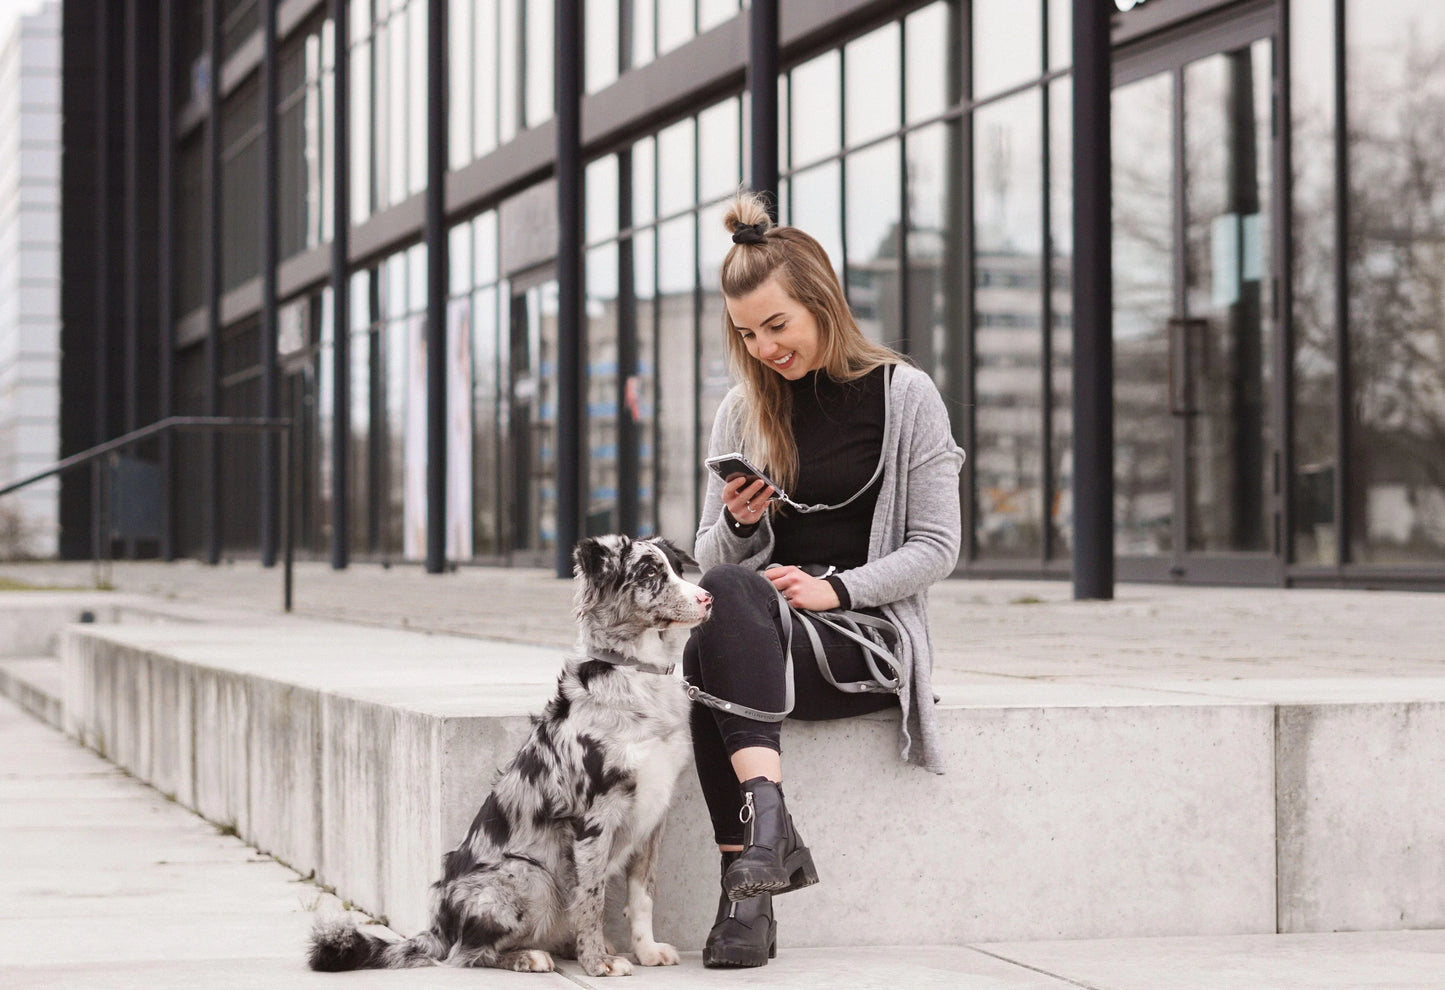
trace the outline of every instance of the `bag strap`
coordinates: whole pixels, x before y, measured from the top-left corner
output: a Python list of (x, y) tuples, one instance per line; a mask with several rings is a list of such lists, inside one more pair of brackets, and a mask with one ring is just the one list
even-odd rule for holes
[[(685, 681), (685, 692), (690, 699), (715, 709), (737, 714), (756, 721), (779, 722), (788, 717), (795, 705), (792, 617), (797, 616), (809, 638), (812, 650), (822, 676), (833, 687), (846, 693), (900, 693), (904, 683), (904, 673), (896, 658), (884, 647), (866, 634), (865, 628), (876, 630), (880, 638), (897, 637), (897, 629), (888, 620), (850, 610), (836, 610), (824, 613), (796, 609), (774, 588), (779, 606), (780, 619), (784, 619), (785, 701), (783, 711), (769, 712), (719, 698)], [(860, 681), (839, 681), (834, 677), (815, 625), (815, 621), (824, 623), (861, 647), (872, 679)], [(889, 670), (886, 676), (879, 668), (880, 661)]]

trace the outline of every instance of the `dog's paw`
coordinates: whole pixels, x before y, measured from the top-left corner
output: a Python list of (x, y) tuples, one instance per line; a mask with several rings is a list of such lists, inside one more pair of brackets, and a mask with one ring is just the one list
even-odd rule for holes
[(632, 975), (632, 964), (624, 957), (616, 955), (604, 955), (597, 957), (580, 959), (582, 967), (587, 974), (594, 977), (615, 976), (627, 976)]
[(552, 958), (547, 952), (539, 950), (522, 950), (511, 954), (507, 960), (510, 964), (507, 968), (520, 972), (555, 972), (555, 965)]
[(638, 942), (634, 947), (638, 961), (642, 966), (671, 966), (679, 964), (680, 958), (678, 950), (670, 944), (649, 941), (645, 943)]

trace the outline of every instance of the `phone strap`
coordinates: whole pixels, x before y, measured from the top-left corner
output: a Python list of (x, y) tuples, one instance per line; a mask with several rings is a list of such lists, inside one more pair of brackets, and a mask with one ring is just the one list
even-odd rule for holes
[(840, 509), (862, 497), (877, 481), (882, 474), (885, 466), (887, 442), (892, 410), (891, 388), (892, 366), (886, 364), (884, 374), (884, 404), (883, 441), (875, 470), (869, 480), (849, 498), (841, 503), (804, 505), (794, 501), (785, 493), (779, 492), (777, 498), (796, 511), (805, 514)]

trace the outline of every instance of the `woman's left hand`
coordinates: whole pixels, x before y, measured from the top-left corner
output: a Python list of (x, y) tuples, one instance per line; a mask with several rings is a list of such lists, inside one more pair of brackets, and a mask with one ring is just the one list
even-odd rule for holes
[(797, 566), (772, 566), (763, 572), (766, 577), (791, 605), (798, 609), (824, 611), (838, 608), (841, 604), (833, 585), (824, 579), (812, 577)]

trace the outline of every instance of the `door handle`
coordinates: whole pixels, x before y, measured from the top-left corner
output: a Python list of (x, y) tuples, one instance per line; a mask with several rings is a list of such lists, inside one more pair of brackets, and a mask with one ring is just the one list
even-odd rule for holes
[(1174, 317), (1168, 320), (1168, 356), (1167, 360), (1169, 405), (1170, 415), (1177, 417), (1187, 417), (1199, 415), (1195, 402), (1194, 352), (1198, 335), (1208, 330), (1208, 321), (1202, 318)]

